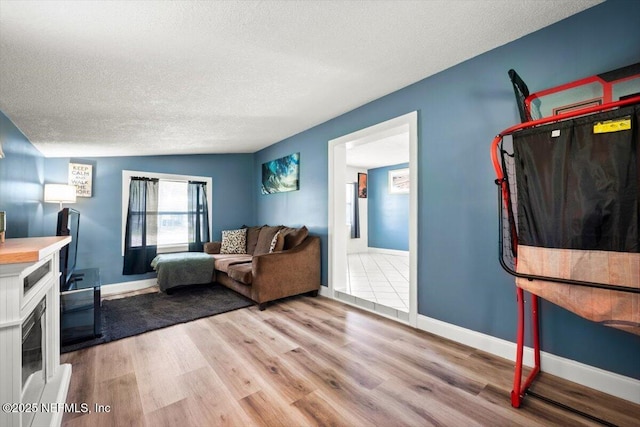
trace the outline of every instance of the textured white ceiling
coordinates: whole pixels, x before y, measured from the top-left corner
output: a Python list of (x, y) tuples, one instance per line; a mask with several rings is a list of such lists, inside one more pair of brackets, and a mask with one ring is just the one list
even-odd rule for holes
[(347, 149), (346, 154), (346, 165), (358, 168), (370, 169), (385, 166), (395, 165), (403, 163), (408, 163), (410, 158), (410, 140), (408, 131), (403, 133), (391, 136)]
[(514, 0), (338, 1), (0, 1), (0, 108), (46, 156), (97, 156), (253, 152), (486, 51), (513, 40), (601, 2), (597, 0)]

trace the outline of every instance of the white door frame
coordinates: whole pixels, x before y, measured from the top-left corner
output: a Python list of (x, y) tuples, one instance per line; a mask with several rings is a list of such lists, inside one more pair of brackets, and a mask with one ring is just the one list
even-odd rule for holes
[(346, 197), (345, 185), (346, 181), (346, 153), (347, 147), (365, 144), (386, 134), (392, 134), (403, 128), (409, 132), (410, 144), (410, 176), (409, 237), (410, 267), (409, 324), (417, 327), (417, 277), (418, 231), (418, 138), (417, 110), (409, 113), (329, 141), (328, 148), (328, 185), (328, 204), (329, 208), (328, 217), (328, 282), (329, 297), (334, 298), (335, 283), (343, 281), (346, 276), (347, 266), (347, 243), (345, 230), (346, 216), (344, 205)]

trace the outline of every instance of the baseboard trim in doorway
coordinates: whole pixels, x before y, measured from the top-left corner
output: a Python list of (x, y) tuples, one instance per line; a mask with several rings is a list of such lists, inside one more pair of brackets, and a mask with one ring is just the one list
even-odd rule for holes
[(334, 290), (334, 296), (319, 294), (335, 300), (358, 308), (402, 323), (409, 324), (409, 313), (371, 301), (349, 294), (339, 290)]
[(381, 248), (368, 247), (368, 253), (375, 253), (391, 255), (396, 255), (407, 256), (409, 255), (409, 251), (397, 250)]

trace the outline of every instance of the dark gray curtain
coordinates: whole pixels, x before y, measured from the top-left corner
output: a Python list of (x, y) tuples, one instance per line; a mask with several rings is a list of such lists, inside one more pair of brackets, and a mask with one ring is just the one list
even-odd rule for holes
[(193, 251), (202, 252), (204, 244), (209, 241), (208, 206), (206, 194), (206, 183), (203, 182), (189, 181), (188, 188), (188, 202), (189, 206), (188, 213), (188, 219), (189, 251)]
[(351, 238), (360, 238), (359, 210), (358, 184), (357, 182), (352, 184), (354, 188), (352, 193), (354, 197), (351, 221)]
[(129, 203), (125, 235), (125, 247), (123, 275), (141, 274), (153, 271), (150, 263), (157, 254), (157, 222), (158, 200), (158, 179), (132, 177), (130, 182), (129, 195)]

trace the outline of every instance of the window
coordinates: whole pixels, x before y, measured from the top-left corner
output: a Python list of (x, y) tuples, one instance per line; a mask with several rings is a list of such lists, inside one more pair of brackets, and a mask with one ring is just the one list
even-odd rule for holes
[[(158, 179), (158, 198), (157, 237), (158, 253), (175, 252), (188, 250), (189, 233), (188, 214), (188, 181), (200, 181), (206, 183), (207, 202), (211, 205), (212, 181), (211, 177), (187, 176), (123, 170), (122, 183), (122, 252), (124, 256), (124, 245), (126, 222), (129, 199), (129, 185), (131, 177), (145, 177)], [(209, 207), (209, 229), (211, 229), (211, 206)]]
[(173, 181), (160, 179), (159, 183), (158, 198), (158, 246), (161, 247), (172, 245), (185, 245), (188, 241), (188, 189), (187, 185), (188, 181)]

